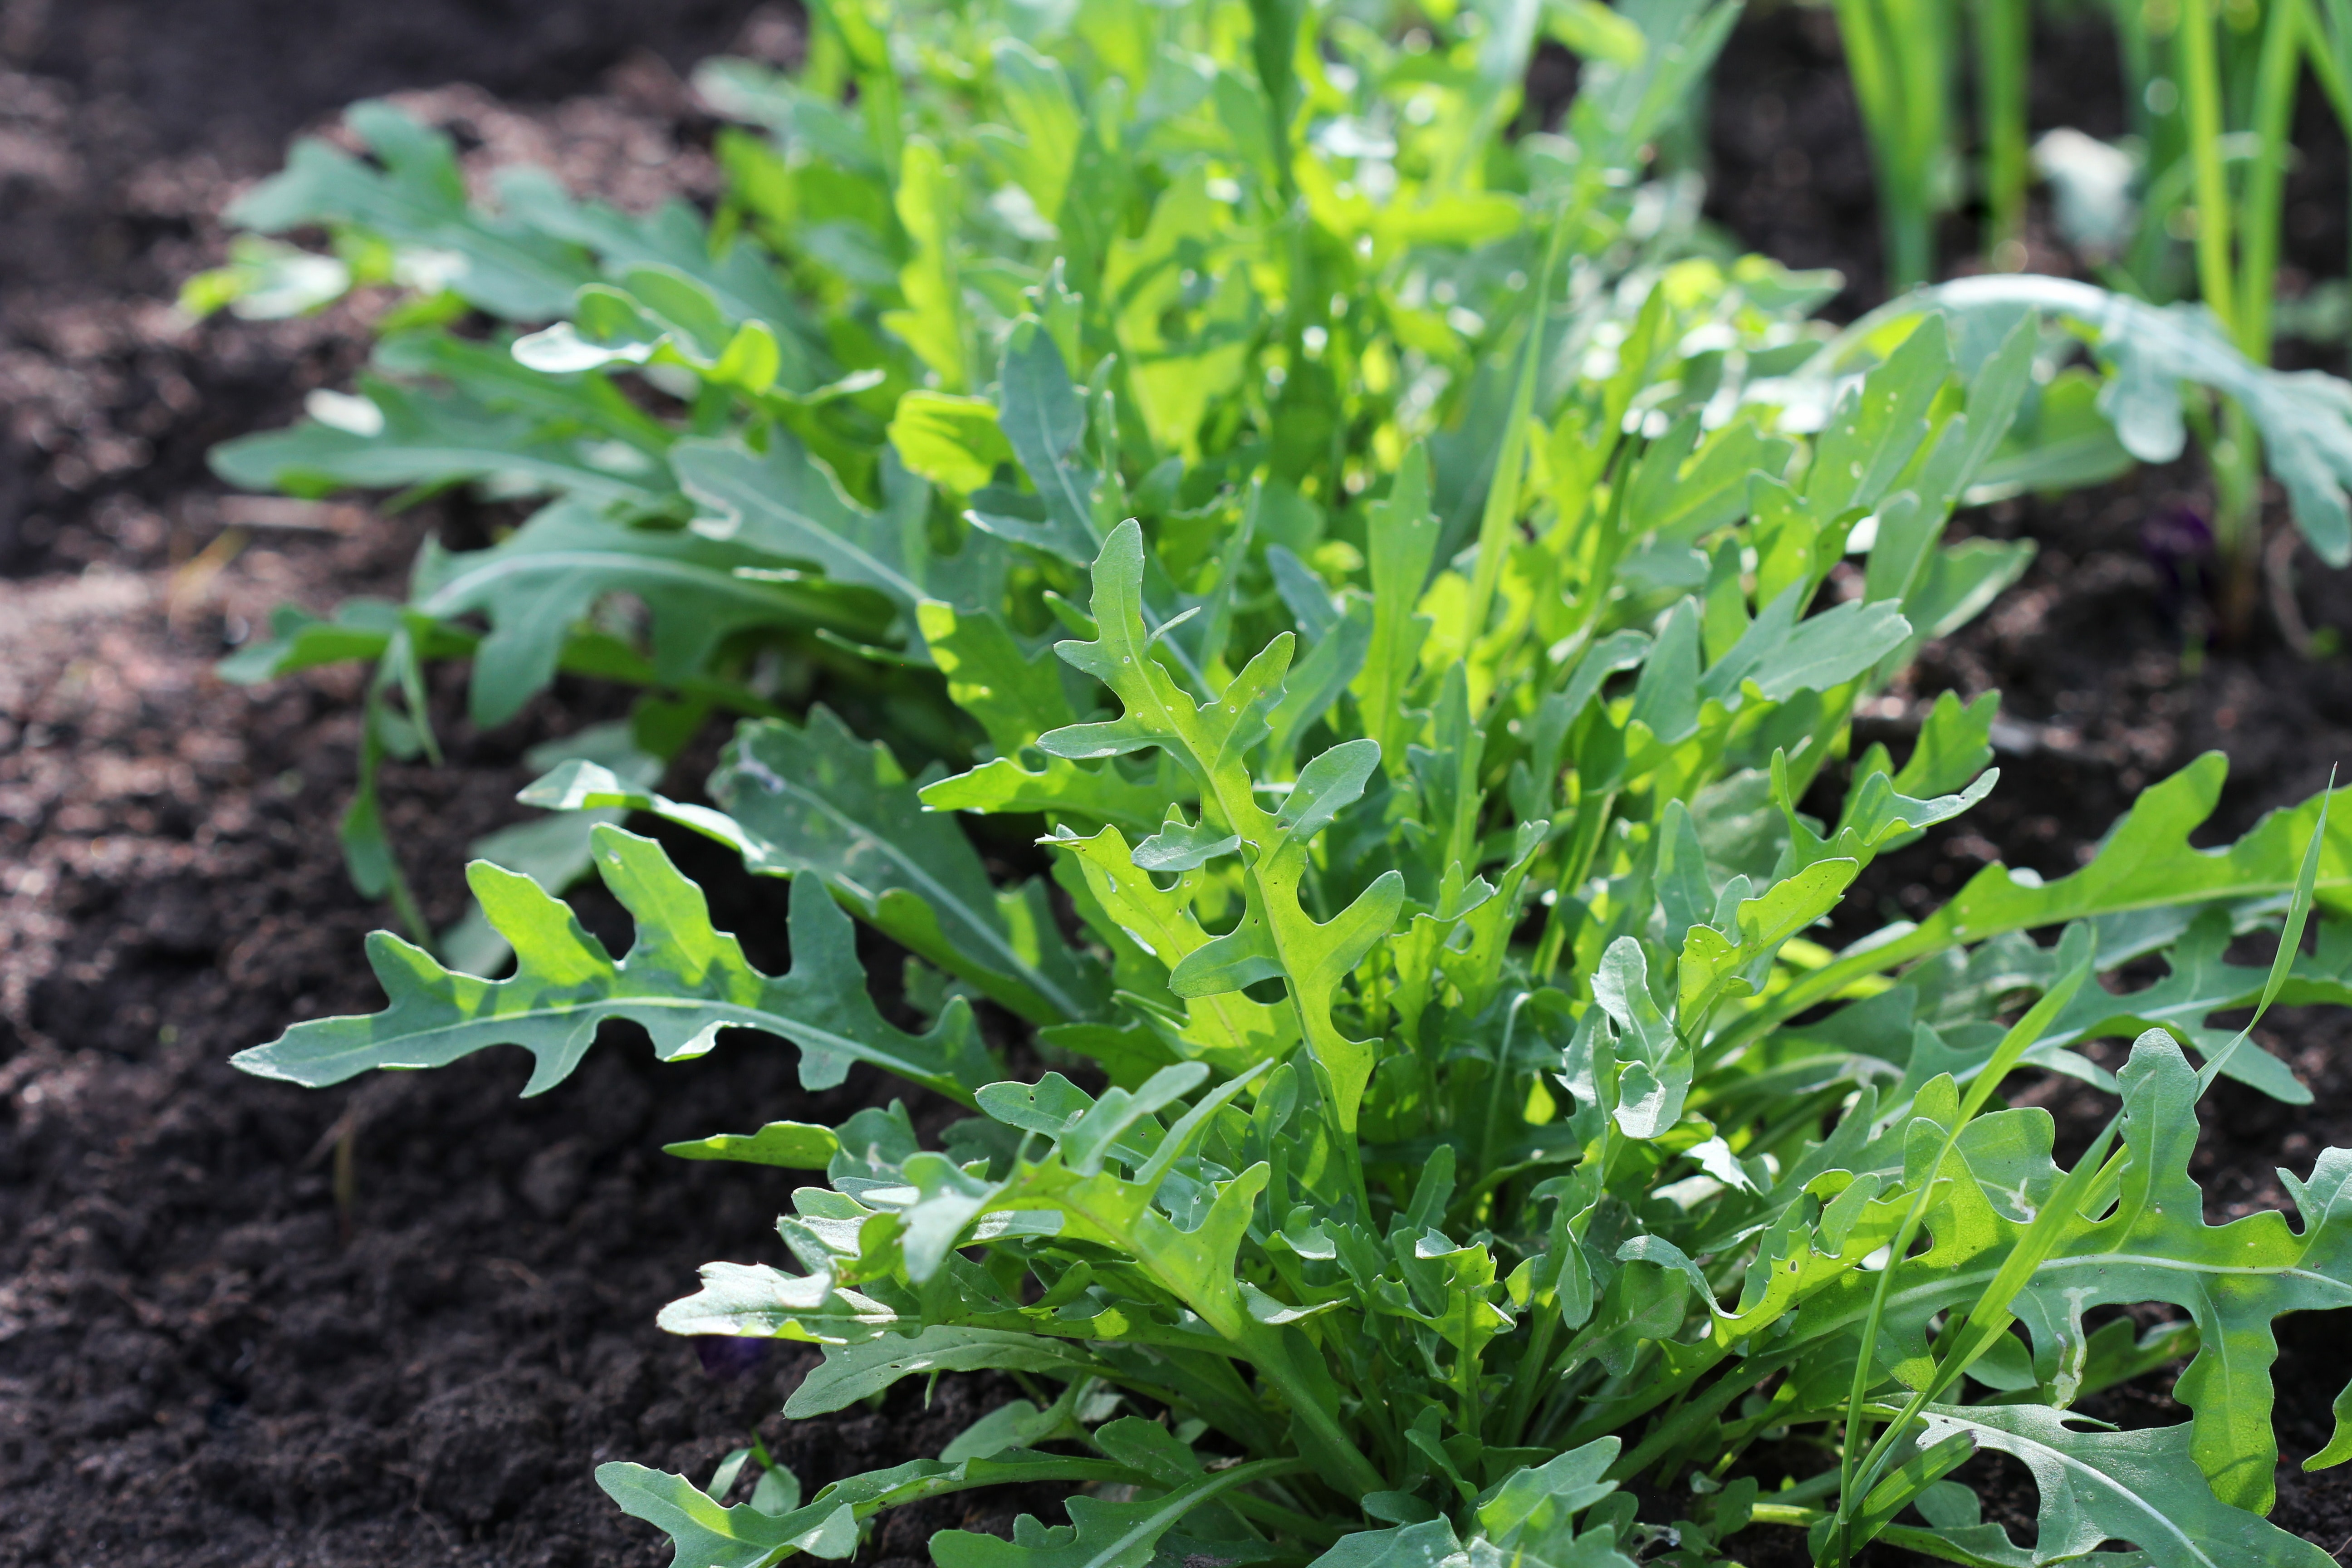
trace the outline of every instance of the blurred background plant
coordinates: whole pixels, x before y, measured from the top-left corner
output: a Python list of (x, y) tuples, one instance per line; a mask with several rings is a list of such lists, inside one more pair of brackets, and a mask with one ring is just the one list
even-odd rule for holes
[[(2034, 173), (2047, 184), (2053, 229), (2090, 272), (2111, 289), (2158, 305), (2192, 303), (2251, 361), (2271, 364), (2283, 327), (2305, 339), (2343, 339), (2345, 284), (2336, 279), (2285, 302), (2281, 300), (2282, 233), (2298, 92), (2315, 87), (2342, 124), (2352, 126), (2352, 0), (2110, 0), (2128, 129), (2110, 141), (2063, 125), (2029, 142), (2033, 15), (2028, 0), (1834, 0), (1840, 36), (1873, 153), (1891, 292), (1922, 285), (1956, 262), (1964, 270), (2020, 271), (2025, 268), (2029, 184)], [(2191, 400), (2188, 417), (2211, 478), (2212, 598), (2219, 636), (2242, 638), (2258, 601), (2263, 560), (2261, 452), (2243, 409), (2227, 396)], [(2294, 542), (2287, 534), (2271, 549), (2272, 600), (2285, 635), (2310, 652), (2286, 580)], [(1939, 256), (1940, 220), (1971, 202), (1982, 216), (1981, 239), (1973, 257)], [(1974, 129), (1959, 111), (1963, 30), (1972, 41)], [(2314, 541), (2332, 565), (2347, 560), (2345, 542)]]

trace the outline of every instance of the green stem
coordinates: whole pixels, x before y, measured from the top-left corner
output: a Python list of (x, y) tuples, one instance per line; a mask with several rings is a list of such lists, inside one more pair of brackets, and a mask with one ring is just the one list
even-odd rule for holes
[[(2053, 1251), (2065, 1225), (2078, 1223), (2084, 1207), (2102, 1202), (2109, 1183), (2118, 1178), (2127, 1154), (2126, 1148), (2110, 1148), (2124, 1117), (2117, 1111), (2069, 1176), (2061, 1183), (1961, 1323), (1950, 1352), (1937, 1365), (1934, 1375), (1897, 1412), (1866, 1458), (1853, 1489), (1842, 1493), (1839, 1507), (1842, 1531), (1853, 1500), (1867, 1495), (1895, 1455), (1897, 1444), (1926, 1408), (1953, 1385), (2014, 1319), (2009, 1308), (2034, 1268)], [(2113, 1222), (2126, 1229), (2133, 1216), (2117, 1215)]]
[(2292, 117), (2295, 100), (2305, 0), (2273, 0), (2265, 17), (2252, 127), (2260, 142), (2247, 180), (2240, 228), (2243, 237), (2238, 307), (2238, 345), (2256, 363), (2268, 364), (2273, 344), (2273, 317)]
[(2310, 3), (2298, 6), (2309, 61), (2342, 129), (2352, 135), (2352, 0), (2318, 0), (2326, 8), (2326, 22)]
[(2186, 117), (2197, 206), (2196, 249), (2200, 287), (2205, 302), (2233, 342), (2238, 341), (2236, 295), (2231, 267), (2231, 214), (2221, 148), (2222, 124), (2221, 95), (2210, 0), (2182, 0), (2175, 42), (2177, 68)]
[(436, 934), (424, 914), (396, 855), (388, 851), (388, 898), (400, 922), (407, 931), (415, 944), (438, 958), (439, 949)]
[[(2015, 1065), (2053, 1024), (2095, 972), (2095, 945), (2071, 938), (2061, 945), (2063, 973), (2007, 1033), (1957, 1107), (1942, 1145), (1920, 1182), (1903, 1223), (1889, 1244), (1862, 1329), (1858, 1355), (1847, 1402), (1844, 1436), (1841, 1447), (1840, 1495), (1831, 1551), (1833, 1563), (1844, 1563), (1857, 1543), (1851, 1540), (1855, 1507), (1867, 1496), (1893, 1445), (1893, 1431), (1873, 1448), (1857, 1474), (1856, 1447), (1868, 1427), (1867, 1396), (1884, 1310), (1895, 1276), (1906, 1260), (1963, 1131)], [(2055, 1236), (2056, 1200), (2040, 1218), (2044, 1237)], [(1963, 1163), (1955, 1180), (1966, 1180), (1969, 1171)], [(1905, 1423), (1917, 1414), (1916, 1405), (1901, 1417)]]
[(1503, 1446), (1517, 1446), (1532, 1410), (1561, 1320), (1556, 1302), (1549, 1306), (1535, 1305), (1539, 1314), (1527, 1350), (1521, 1359), (1498, 1436)]
[[(1891, 1525), (1880, 1530), (1879, 1538), (1901, 1549), (1967, 1568), (1995, 1568), (1994, 1563), (1956, 1546), (1936, 1531), (1909, 1526)], [(1753, 1506), (1750, 1522), (1809, 1530), (1824, 1517), (1822, 1510), (1777, 1502), (1760, 1502)]]
[[(2240, 350), (2257, 363), (2269, 363), (2290, 130), (2301, 59), (2305, 0), (2273, 0), (2267, 10), (2256, 71), (2252, 128), (2256, 144), (2236, 226), (2241, 240), (2232, 335)], [(2222, 623), (2231, 635), (2241, 634), (2252, 615), (2257, 588), (2261, 465), (2260, 442), (2252, 422), (2234, 403), (2224, 408), (2224, 441), (2213, 456), (2217, 500), (2216, 534), (2224, 570)]]
[(1340, 1528), (1244, 1490), (1225, 1499), (1227, 1506), (1244, 1517), (1326, 1547), (1336, 1542), (1343, 1532)]
[(2112, 17), (2116, 31), (2125, 93), (2127, 127), (2150, 149), (2149, 174), (2155, 174), (2154, 118), (2147, 102), (2147, 92), (2154, 73), (2153, 56), (2142, 0), (2112, 0)]
[(1987, 257), (1996, 270), (2012, 270), (2022, 265), (2027, 188), (2029, 181), (2027, 89), (2031, 32), (2027, 0), (1978, 0), (1974, 12), (1979, 63), (1979, 119), (1984, 153), (1984, 182), (1989, 211), (1985, 244)]
[(1717, 1381), (1711, 1387), (1662, 1421), (1640, 1445), (1619, 1458), (1607, 1473), (1621, 1480), (1630, 1480), (1657, 1460), (1677, 1450), (1701, 1425), (1714, 1421), (1727, 1405), (1788, 1363), (1789, 1356), (1758, 1355)]
[(2234, 401), (2224, 401), (2221, 438), (2210, 450), (2216, 497), (2214, 533), (2221, 571), (2221, 622), (2228, 637), (2242, 636), (2252, 616), (2258, 585), (2261, 464), (2259, 435), (2243, 409)]
[(1517, 381), (1481, 518), (1476, 562), (1465, 626), (1473, 641), (1483, 637), (1504, 563), (1507, 540), (1517, 518), (1527, 461), (1528, 434), (1542, 356), (1551, 281), (1563, 261), (1567, 237), (1582, 218), (1577, 203), (1570, 202), (1556, 216), (1535, 289)]
[(1944, 1162), (1956, 1143), (1964, 1117), (1948, 1135), (1943, 1150), (1917, 1190), (1903, 1223), (1889, 1245), (1862, 1329), (1860, 1345), (1845, 1412), (1845, 1434), (1841, 1447), (1839, 1497), (1830, 1550), (1832, 1563), (1843, 1564), (1850, 1555), (1851, 1510), (1859, 1497), (1855, 1482), (1860, 1459), (1856, 1449), (1869, 1429), (1865, 1404), (1875, 1363), (1873, 1355), (1893, 1280), (1924, 1220)]
[[(1834, 996), (1856, 981), (1930, 954), (1958, 941), (1948, 905), (1938, 915), (1898, 937), (1855, 953), (1849, 953), (1795, 981), (1768, 1003), (1743, 1016), (1708, 1045), (1702, 1067), (1716, 1066), (1791, 1016)], [(1981, 940), (1999, 931), (1970, 932), (1969, 940)]]
[[(2240, 211), (2230, 211), (2224, 161), (2218, 146), (2221, 107), (2210, 22), (2200, 0), (2192, 0), (2183, 16), (2180, 46), (2196, 180), (2200, 282), (2207, 302), (2242, 353), (2264, 364), (2270, 357), (2287, 146), (2304, 30), (2300, 0), (2274, 0), (2268, 9), (2255, 72), (2251, 131), (2255, 147)], [(2254, 599), (2261, 462), (2258, 436), (2242, 408), (2224, 404), (2221, 439), (2210, 448), (2216, 494), (2215, 531), (2223, 573), (2221, 616), (2226, 632), (2239, 634), (2251, 617)], [(2232, 231), (2239, 238), (2233, 273)]]
[(1548, 983), (1556, 970), (1570, 935), (1569, 908), (1576, 889), (1584, 884), (1605, 832), (1618, 795), (1613, 790), (1591, 798), (1583, 809), (1591, 815), (1580, 816), (1555, 888), (1552, 905), (1547, 911), (1546, 922), (1530, 973)]
[(1901, 39), (1884, 0), (1838, 0), (1835, 7), (1851, 77), (1870, 142), (1882, 208), (1889, 289), (1895, 293), (1926, 282), (1932, 268), (1932, 237), (1927, 160), (1933, 155), (1916, 144), (1903, 78)]
[(1269, 1333), (1261, 1339), (1255, 1335), (1248, 1345), (1251, 1361), (1288, 1403), (1297, 1426), (1312, 1435), (1326, 1458), (1337, 1463), (1341, 1474), (1326, 1478), (1347, 1495), (1357, 1498), (1384, 1488), (1387, 1480), (1316, 1400), (1290, 1363), (1283, 1344)]
[(1486, 1114), (1481, 1131), (1478, 1170), (1494, 1173), (1500, 1163), (1496, 1151), (1497, 1129), (1504, 1113), (1506, 1087), (1511, 1079), (1509, 1066), (1513, 1044), (1520, 1012), (1533, 993), (1521, 992), (1507, 1010), (1505, 1027), (1496, 1051)]
[(1479, 1438), (1482, 1427), (1477, 1396), (1478, 1360), (1472, 1347), (1475, 1309), (1483, 1302), (1473, 1292), (1464, 1291), (1460, 1311), (1460, 1337), (1456, 1346), (1455, 1383), (1458, 1404), (1457, 1423), (1460, 1430), (1475, 1440)]

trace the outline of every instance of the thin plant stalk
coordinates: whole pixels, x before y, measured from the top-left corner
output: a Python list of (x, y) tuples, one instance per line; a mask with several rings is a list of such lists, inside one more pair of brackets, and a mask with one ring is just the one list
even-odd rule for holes
[(2120, 53), (2126, 99), (2126, 124), (2133, 134), (2138, 137), (2149, 151), (2151, 172), (2156, 167), (2157, 140), (2156, 114), (2148, 100), (2148, 90), (2156, 73), (2155, 46), (2151, 38), (2142, 0), (2115, 0), (2112, 8)]
[[(2297, 7), (2307, 46), (2306, 55), (2345, 133), (2352, 136), (2352, 0), (2317, 0), (2318, 9), (2308, 4)], [(2352, 274), (2352, 254), (2347, 254), (2347, 271)], [(2347, 208), (2352, 208), (2352, 195), (2347, 195)]]
[(1942, 203), (1937, 166), (1948, 145), (1948, 83), (1946, 13), (1939, 0), (1839, 0), (1836, 15), (1878, 175), (1891, 289), (1899, 291), (1928, 282), (1934, 268), (1934, 221)]
[(1984, 251), (1996, 270), (2016, 270), (2023, 268), (2026, 198), (2030, 174), (2028, 150), (2028, 89), (2031, 51), (2031, 22), (2028, 0), (1979, 0), (1973, 10), (1979, 71), (1979, 116), (1984, 155), (1983, 181), (1988, 210)]
[[(2242, 351), (2257, 363), (2269, 363), (2273, 345), (2274, 306), (2289, 139), (2303, 31), (2298, 21), (2304, 0), (2273, 0), (2264, 19), (2252, 103), (2253, 159), (2246, 176), (2237, 230), (2241, 238), (2234, 337)], [(2223, 625), (2242, 626), (2252, 611), (2260, 567), (2260, 441), (2242, 411), (2233, 404), (2224, 409), (2224, 437), (2214, 456), (2217, 495), (2217, 540), (2222, 547)]]
[(2175, 40), (2176, 76), (2182, 96), (2192, 164), (2197, 218), (2195, 242), (2199, 284), (2204, 301), (2233, 341), (2238, 337), (2231, 244), (2231, 207), (2221, 145), (2223, 128), (2221, 87), (2214, 37), (2214, 22), (2209, 0), (2182, 0)]
[(2274, 0), (2264, 19), (2252, 127), (2260, 146), (2247, 178), (2240, 229), (2242, 235), (2237, 339), (2241, 350), (2258, 363), (2268, 363), (2272, 354), (2273, 310), (2278, 267), (2284, 187), (2303, 29), (2298, 23), (2305, 0)]
[[(2301, 51), (2300, 0), (2273, 0), (2267, 11), (2252, 79), (2250, 133), (2255, 148), (2240, 206), (2233, 210), (2222, 148), (2223, 95), (2209, 0), (2184, 0), (2176, 46), (2197, 206), (2196, 250), (2200, 293), (2236, 346), (2259, 363), (2270, 360), (2287, 144)], [(2259, 566), (2260, 455), (2258, 439), (2242, 408), (2226, 403), (2210, 456), (2216, 491), (2215, 539), (2221, 563), (2221, 625), (2242, 630), (2253, 606)]]

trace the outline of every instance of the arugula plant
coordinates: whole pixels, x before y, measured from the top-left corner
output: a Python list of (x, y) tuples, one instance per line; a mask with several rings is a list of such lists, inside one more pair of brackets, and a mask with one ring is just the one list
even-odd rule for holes
[[(1563, 36), (1597, 54), (1562, 136), (1507, 138), (1540, 9), (1471, 12), (1400, 44), (1356, 19), (1289, 5), (1099, 4), (1051, 22), (1019, 6), (898, 6), (839, 0), (814, 8), (811, 55), (796, 79), (730, 60), (698, 73), (707, 100), (749, 126), (719, 135), (728, 194), (709, 222), (679, 202), (641, 216), (572, 197), (541, 170), (499, 170), (489, 200), (471, 199), (448, 139), (376, 102), (346, 116), (364, 157), (312, 139), (228, 215), (249, 233), (230, 267), (191, 282), (188, 306), (284, 315), (373, 284), (399, 293), (357, 395), (319, 394), (305, 424), (222, 446), (214, 465), (232, 483), (311, 496), (354, 486), (412, 499), (457, 485), (546, 504), (488, 549), (423, 553), (404, 604), (354, 600), (324, 620), (289, 607), (224, 673), (254, 681), (346, 659), (374, 662), (361, 788), (342, 827), (353, 874), (425, 936), (380, 822), (377, 763), (436, 751), (423, 700), (430, 661), (469, 658), (472, 720), (501, 723), (561, 670), (646, 689), (628, 733), (594, 736), (582, 752), (656, 770), (712, 710), (769, 716), (803, 710), (812, 690), (913, 754), (961, 762), (982, 735), (947, 700), (917, 606), (994, 607), (1013, 546), (1093, 537), (1066, 495), (998, 482), (999, 468), (1057, 453), (1066, 428), (998, 422), (984, 394), (1011, 321), (1034, 312), (1090, 396), (1109, 401), (1130, 496), (1092, 504), (1191, 519), (1245, 476), (1264, 478), (1263, 531), (1309, 531), (1418, 438), (1477, 452), (1443, 466), (1448, 523), (1459, 533), (1482, 504), (1489, 430), (1513, 393), (1494, 368), (1528, 331), (1529, 276), (1556, 262), (1582, 300), (1691, 246), (1697, 204), (1689, 182), (1650, 183), (1644, 165), (1726, 35), (1736, 5), (1653, 0), (1620, 15), (1587, 5)], [(555, 882), (585, 864), (576, 834), (527, 867)], [(324, 230), (331, 256), (267, 237)], [(1756, 275), (1755, 283), (1800, 302), (1809, 285)]]
[[(934, 1537), (941, 1568), (1096, 1568), (1193, 1558), (1306, 1565), (1716, 1563), (1742, 1528), (1796, 1528), (1832, 1564), (1879, 1539), (1962, 1563), (2322, 1563), (2320, 1550), (2270, 1525), (2272, 1319), (2352, 1301), (2342, 1150), (2295, 1185), (2301, 1229), (2269, 1213), (2211, 1227), (2188, 1171), (2199, 1093), (2220, 1073), (2294, 1103), (2309, 1099), (2285, 1063), (2210, 1020), (2249, 1004), (2352, 1000), (2352, 834), (2322, 797), (2217, 852), (2190, 847), (2223, 780), (2218, 755), (2147, 791), (2083, 869), (2052, 881), (1990, 866), (1938, 913), (1830, 952), (1807, 937), (1873, 860), (1984, 797), (1994, 700), (1938, 700), (1906, 759), (1845, 753), (1847, 717), (1924, 639), (1979, 609), (2022, 561), (2009, 546), (1941, 541), (1954, 504), (2005, 460), (2041, 346), (2032, 320), (1992, 339), (1925, 314), (1799, 437), (1703, 361), (1722, 296), (1672, 270), (1643, 294), (1630, 328), (1538, 404), (1551, 334), (1532, 335), (1475, 531), (1449, 529), (1435, 439), (1412, 445), (1324, 535), (1266, 531), (1264, 485), (1205, 519), (1120, 516), (1122, 418), (1072, 377), (1047, 320), (1015, 324), (992, 405), (996, 426), (1066, 432), (1015, 457), (1034, 493), (1071, 503), (1017, 543), (1043, 582), (978, 610), (927, 599), (916, 615), (954, 701), (989, 738), (978, 766), (914, 775), (826, 713), (745, 723), (698, 806), (582, 761), (556, 769), (528, 797), (562, 809), (647, 812), (734, 847), (752, 872), (791, 877), (789, 972), (757, 971), (656, 843), (607, 821), (592, 830), (595, 868), (637, 924), (618, 959), (530, 878), (477, 863), (472, 886), (518, 960), (503, 980), (459, 973), (388, 932), (370, 942), (386, 1010), (298, 1025), (238, 1064), (309, 1085), (520, 1044), (538, 1093), (560, 1083), (613, 1018), (639, 1024), (670, 1059), (745, 1027), (793, 1042), (810, 1089), (867, 1063), (971, 1110), (927, 1149), (904, 1106), (719, 1133), (671, 1152), (824, 1172), (780, 1223), (790, 1262), (715, 1263), (662, 1321), (678, 1333), (781, 1337), (823, 1347), (786, 1414), (823, 1416), (914, 1376), (996, 1368), (1030, 1388), (932, 1458), (730, 1507), (688, 1478), (615, 1462), (599, 1480), (694, 1566), (850, 1557), (875, 1512), (924, 1497), (1005, 1482), (1070, 1482), (1069, 1523)], [(2028, 1066), (2118, 1093), (2123, 1112), (2071, 1170), (2054, 1163), (2052, 1118), (1997, 1097)], [(2042, 1485), (2037, 1542), (2019, 1546), (1946, 1477), (1981, 1447), (2017, 1455)], [(2084, 1395), (2180, 1363), (2181, 1426), (2115, 1434), (2072, 1413)], [(856, 962), (855, 919), (909, 949), (919, 1033), (884, 1019)], [(956, 816), (1003, 816), (1036, 837), (1045, 877), (993, 887)], [(1010, 1079), (974, 1021), (978, 1005), (1025, 1018), (1058, 1070)], [(2231, 941), (2285, 919), (2269, 973), (2229, 962)], [(2143, 1336), (2106, 1310), (2152, 1300), (2187, 1315)], [(2114, 991), (2098, 977), (2154, 956), (2166, 978)], [(2128, 1065), (2112, 1076), (2079, 1047), (2134, 1037)]]

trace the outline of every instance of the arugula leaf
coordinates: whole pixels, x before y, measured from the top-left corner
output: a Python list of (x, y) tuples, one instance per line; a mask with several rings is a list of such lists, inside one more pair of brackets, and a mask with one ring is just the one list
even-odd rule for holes
[(884, 1022), (865, 992), (848, 923), (814, 880), (794, 889), (790, 910), (795, 967), (780, 979), (761, 975), (746, 963), (734, 938), (711, 928), (700, 889), (680, 875), (655, 843), (608, 826), (593, 830), (597, 871), (607, 888), (640, 923), (640, 937), (626, 957), (614, 961), (566, 908), (527, 879), (482, 861), (468, 868), (468, 881), (492, 925), (515, 949), (519, 969), (506, 980), (484, 980), (446, 970), (421, 949), (383, 931), (371, 938), (368, 957), (392, 1001), (386, 1011), (362, 1018), (322, 1019), (295, 1025), (276, 1041), (239, 1053), (236, 1064), (250, 1073), (315, 1087), (338, 1082), (374, 1067), (435, 1067), (493, 1045), (521, 1044), (535, 1058), (526, 1095), (551, 1089), (575, 1068), (606, 1019), (623, 1017), (646, 1028), (665, 1060), (704, 1054), (723, 1027), (749, 1027), (780, 1035), (801, 1047), (801, 1081), (811, 1089), (839, 1084), (852, 1061), (866, 1060), (961, 1100), (989, 1074), (987, 1056), (961, 1004), (952, 1002), (926, 1036), (908, 1036)]
[(683, 1477), (619, 1461), (598, 1467), (597, 1482), (625, 1510), (670, 1533), (676, 1547), (675, 1568), (692, 1563), (715, 1568), (760, 1568), (802, 1552), (835, 1561), (854, 1555), (866, 1521), (883, 1510), (981, 1486), (1029, 1482), (1124, 1480), (1127, 1471), (1106, 1462), (1018, 1453), (955, 1462), (919, 1460), (831, 1483), (808, 1503), (781, 1515), (767, 1514), (751, 1503), (724, 1508)]
[(289, 431), (243, 437), (215, 448), (210, 461), (219, 478), (241, 487), (318, 497), (343, 488), (436, 487), (494, 476), (524, 493), (554, 491), (646, 516), (671, 511), (674, 489), (661, 461), (628, 447), (582, 451), (579, 443), (542, 433), (541, 423), (526, 415), (499, 412), (461, 392), (428, 393), (373, 377), (362, 380), (359, 395), (332, 406), (337, 423), (316, 422)]
[(709, 665), (720, 642), (740, 632), (785, 620), (812, 624), (863, 638), (877, 637), (887, 623), (870, 607), (819, 584), (749, 580), (742, 570), (770, 563), (774, 557), (690, 532), (614, 524), (573, 501), (545, 508), (507, 539), (480, 551), (451, 555), (428, 547), (415, 576), (421, 614), (446, 620), (479, 613), (491, 622), (491, 632), (478, 645), (468, 704), (476, 723), (488, 726), (509, 719), (554, 677), (579, 623), (609, 594), (635, 595), (651, 611), (651, 673), (655, 679), (685, 687)]
[(1931, 1437), (1951, 1433), (2014, 1456), (2032, 1472), (2042, 1497), (2033, 1556), (2039, 1561), (2075, 1557), (2110, 1539), (2129, 1540), (2160, 1568), (2216, 1568), (2233, 1563), (2319, 1565), (2331, 1560), (2324, 1550), (2252, 1514), (2224, 1507), (2189, 1458), (2187, 1429), (2178, 1426), (2130, 1432), (2080, 1431), (2068, 1426), (2066, 1414), (2029, 1404), (1958, 1408), (1931, 1407), (1925, 1418)]
[(743, 728), (722, 756), (709, 787), (723, 810), (677, 805), (646, 791), (627, 788), (602, 769), (566, 767), (532, 786), (525, 800), (574, 809), (624, 805), (655, 811), (730, 846), (754, 873), (790, 877), (811, 871), (865, 921), (1010, 1007), (1041, 1023), (1082, 1019), (1095, 1009), (1100, 981), (1090, 960), (1062, 943), (1040, 887), (997, 891), (970, 843), (951, 820), (922, 811), (918, 783), (906, 778), (885, 746), (861, 746), (835, 716), (819, 707), (802, 729), (779, 721)]
[(1046, 1528), (1032, 1515), (1015, 1521), (1013, 1540), (963, 1531), (945, 1531), (932, 1537), (931, 1552), (940, 1568), (1145, 1568), (1163, 1537), (1191, 1514), (1221, 1493), (1253, 1480), (1306, 1468), (1299, 1460), (1266, 1460), (1191, 1479), (1155, 1499), (1120, 1503), (1075, 1496), (1067, 1505), (1072, 1525)]

